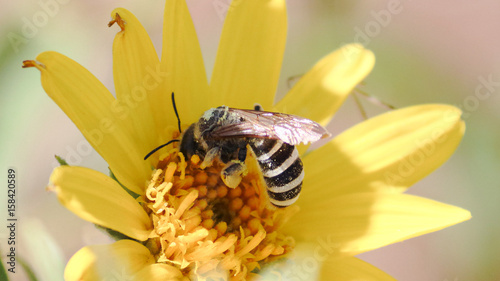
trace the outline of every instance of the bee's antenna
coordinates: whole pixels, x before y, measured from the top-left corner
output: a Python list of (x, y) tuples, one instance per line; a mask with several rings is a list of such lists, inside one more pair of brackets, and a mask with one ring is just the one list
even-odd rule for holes
[(182, 133), (181, 127), (181, 123), (178, 112), (176, 106), (174, 95), (174, 93), (173, 91), (171, 97), (174, 110), (176, 116), (178, 121), (178, 128), (180, 133)]
[[(168, 142), (157, 147), (147, 154), (144, 158), (144, 160), (145, 160), (151, 156), (154, 153), (160, 149), (174, 142), (178, 142), (181, 140), (177, 139), (175, 139), (168, 141)], [(180, 133), (182, 133), (181, 128), (181, 123), (178, 112), (176, 106), (174, 94), (174, 92), (173, 91), (171, 97), (174, 111), (178, 121), (178, 128)]]
[(174, 142), (178, 142), (181, 141), (177, 139), (173, 139), (166, 143), (157, 147), (147, 154), (144, 158), (144, 160), (148, 160), (146, 159), (148, 158), (154, 153), (160, 149)]

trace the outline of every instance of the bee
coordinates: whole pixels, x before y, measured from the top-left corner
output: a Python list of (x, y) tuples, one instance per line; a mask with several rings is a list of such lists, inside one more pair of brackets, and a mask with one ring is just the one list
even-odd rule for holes
[[(228, 187), (233, 188), (238, 186), (247, 170), (245, 163), (249, 147), (254, 154), (267, 187), (267, 191), (271, 203), (277, 207), (288, 207), (298, 199), (301, 190), (304, 173), (303, 165), (296, 146), (301, 143), (305, 144), (315, 142), (330, 135), (327, 130), (317, 123), (309, 119), (282, 113), (261, 111), (256, 105), (255, 110), (238, 109), (221, 106), (206, 111), (197, 122), (192, 124), (180, 137), (180, 151), (188, 159), (197, 154), (203, 160), (199, 168), (203, 169), (212, 165), (217, 158), (225, 164), (221, 172), (221, 178)], [(160, 148), (172, 142), (172, 140), (149, 153), (146, 158)]]

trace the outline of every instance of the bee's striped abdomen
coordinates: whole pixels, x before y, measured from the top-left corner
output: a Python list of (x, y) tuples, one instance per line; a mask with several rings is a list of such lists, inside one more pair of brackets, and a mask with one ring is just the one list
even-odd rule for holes
[(264, 139), (252, 139), (249, 143), (256, 156), (266, 184), (269, 197), (272, 204), (278, 207), (286, 207), (294, 203), (298, 198), (301, 189), (304, 176), (303, 166), (298, 153), (297, 149), (293, 146), (278, 140)]

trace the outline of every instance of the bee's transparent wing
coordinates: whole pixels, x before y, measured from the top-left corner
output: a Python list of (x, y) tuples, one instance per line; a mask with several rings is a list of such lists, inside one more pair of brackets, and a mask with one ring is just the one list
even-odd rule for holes
[(233, 122), (217, 127), (210, 133), (209, 137), (214, 139), (232, 137), (249, 137), (273, 139), (283, 140), (282, 141), (291, 145), (297, 145), (301, 143), (305, 144), (317, 141), (322, 138), (330, 136), (327, 130), (317, 123), (308, 119), (288, 114), (262, 111), (248, 110), (229, 108), (229, 112), (234, 116), (238, 116), (240, 118), (234, 118)]

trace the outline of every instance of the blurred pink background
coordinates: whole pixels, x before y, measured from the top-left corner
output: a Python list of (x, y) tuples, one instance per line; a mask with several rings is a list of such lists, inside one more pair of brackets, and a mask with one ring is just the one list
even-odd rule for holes
[[(365, 259), (400, 280), (457, 280), (499, 280), (500, 227), (498, 223), (500, 188), (499, 168), (500, 120), (500, 2), (491, 0), (477, 1), (383, 0), (369, 1), (309, 1), (289, 0), (288, 5), (288, 39), (277, 97), (282, 97), (288, 90), (286, 81), (289, 77), (304, 73), (320, 58), (345, 43), (360, 41), (377, 55), (375, 70), (365, 81), (364, 91), (398, 108), (423, 103), (448, 103), (462, 108), (467, 126), (465, 138), (454, 156), (440, 169), (410, 189), (411, 193), (465, 208), (472, 212), (472, 220), (458, 225), (361, 255)], [(107, 238), (90, 224), (78, 218), (59, 204), (55, 195), (44, 190), (51, 172), (56, 165), (54, 154), (62, 156), (71, 164), (89, 167), (107, 173), (107, 165), (89, 146), (75, 126), (42, 90), (38, 71), (21, 69), (22, 60), (33, 59), (42, 51), (53, 50), (63, 53), (86, 67), (113, 91), (111, 46), (118, 27), (107, 27), (111, 11), (120, 6), (131, 10), (145, 26), (160, 54), (164, 2), (159, 0), (135, 1), (8, 1), (2, 0), (0, 14), (0, 96), (2, 168), (16, 167), (19, 179), (17, 215), (19, 219), (18, 238), (20, 255), (33, 265), (41, 280), (62, 280), (61, 271), (68, 258), (84, 245), (109, 242)], [(223, 23), (221, 15), (216, 8), (217, 3), (228, 3), (228, 0), (190, 1), (188, 3), (199, 36), (208, 75), (212, 68)], [(328, 127), (335, 135), (363, 120), (352, 98), (348, 100)], [(491, 96), (474, 104), (474, 94), (482, 79), (493, 80)], [(43, 266), (49, 250), (62, 255), (57, 266), (48, 270)], [(371, 117), (386, 110), (364, 100), (364, 106)], [(5, 253), (5, 228), (0, 231), (0, 249)], [(14, 280), (26, 280), (22, 272), (9, 276)], [(5, 222), (5, 208), (1, 207), (0, 218)], [(397, 13), (388, 12), (391, 5), (397, 5)], [(0, 201), (5, 202), (6, 192), (1, 192)], [(23, 36), (24, 40), (12, 42), (16, 36)], [(26, 27), (35, 21), (39, 23), (32, 28)], [(42, 242), (51, 247), (39, 249)]]

